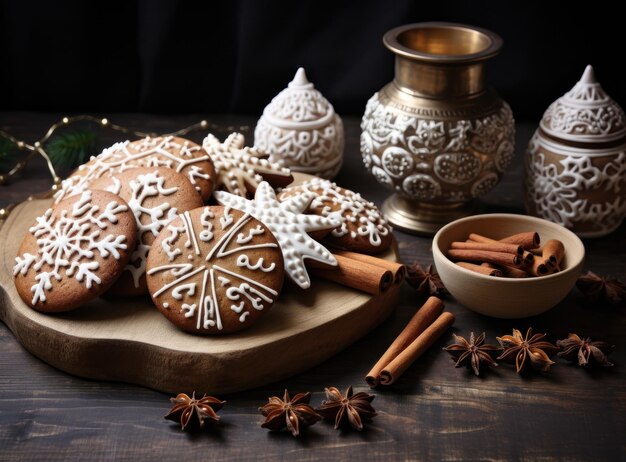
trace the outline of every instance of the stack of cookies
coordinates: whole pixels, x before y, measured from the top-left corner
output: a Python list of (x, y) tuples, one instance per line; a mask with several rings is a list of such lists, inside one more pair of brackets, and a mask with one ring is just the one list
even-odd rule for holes
[(24, 238), (14, 265), (15, 284), (20, 297), (36, 311), (51, 313), (72, 310), (99, 296), (150, 296), (161, 313), (177, 327), (194, 334), (223, 334), (238, 331), (252, 325), (267, 312), (280, 295), (285, 277), (300, 287), (307, 288), (312, 284), (304, 262), (307, 258), (333, 267), (338, 262), (326, 245), (371, 254), (386, 250), (392, 242), (391, 229), (377, 208), (358, 194), (321, 179), (314, 179), (297, 187), (286, 187), (294, 180), (289, 170), (268, 161), (263, 153), (244, 146), (243, 135), (234, 133), (222, 143), (210, 134), (201, 146), (183, 138), (168, 136), (116, 143), (81, 166), (63, 182), (50, 209), (37, 219)]

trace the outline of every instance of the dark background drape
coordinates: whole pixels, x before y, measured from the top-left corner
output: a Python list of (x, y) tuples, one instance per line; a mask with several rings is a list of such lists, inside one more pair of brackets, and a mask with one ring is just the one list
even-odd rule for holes
[(273, 96), (286, 85), (299, 65), (305, 67), (310, 78), (341, 114), (361, 115), (368, 97), (393, 77), (393, 55), (382, 46), (381, 38), (385, 31), (395, 26), (413, 22), (439, 20), (467, 23), (491, 29), (504, 37), (505, 49), (490, 65), (490, 81), (510, 103), (518, 120), (537, 121), (547, 106), (576, 82), (587, 63), (593, 64), (605, 89), (621, 104), (626, 104), (626, 86), (621, 68), (624, 57), (624, 19), (606, 2), (420, 1), (398, 0), (376, 1), (266, 1), (256, 0), (190, 2), (182, 0), (66, 1), (0, 0), (0, 110), (24, 110), (77, 112), (137, 111), (167, 113), (233, 113), (258, 115)]

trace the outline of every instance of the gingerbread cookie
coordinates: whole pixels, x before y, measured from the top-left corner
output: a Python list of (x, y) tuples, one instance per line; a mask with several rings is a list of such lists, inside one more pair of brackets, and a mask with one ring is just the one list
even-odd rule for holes
[(290, 184), (293, 180), (290, 170), (267, 160), (268, 155), (254, 148), (244, 146), (244, 136), (239, 133), (231, 133), (223, 143), (210, 133), (203, 141), (203, 147), (214, 162), (217, 173), (217, 188), (244, 197), (249, 197), (253, 195), (261, 181), (266, 181), (275, 188), (284, 187)]
[(361, 253), (372, 254), (386, 250), (392, 243), (392, 229), (376, 205), (362, 198), (360, 194), (340, 187), (327, 180), (316, 178), (298, 186), (287, 188), (280, 193), (278, 197), (280, 201), (305, 193), (313, 193), (316, 197), (312, 200), (308, 211), (317, 215), (326, 216), (337, 213), (341, 214), (341, 224), (332, 231), (325, 239), (334, 246)]
[(99, 178), (92, 183), (91, 188), (105, 190), (118, 195), (127, 202), (136, 219), (138, 229), (137, 244), (128, 264), (120, 277), (108, 292), (108, 294), (130, 296), (148, 294), (145, 272), (147, 256), (152, 243), (158, 235), (162, 228), (171, 222), (179, 213), (201, 207), (204, 201), (185, 175), (168, 168), (158, 167), (156, 168), (132, 168), (116, 174)]
[(269, 310), (280, 294), (284, 278), (283, 259), (276, 239), (265, 225), (246, 213), (221, 206), (206, 206), (182, 213), (163, 229), (155, 241), (148, 256), (147, 269), (147, 281), (151, 296), (158, 309), (174, 324), (185, 331), (200, 334), (218, 334), (234, 332), (250, 326)]
[(121, 198), (108, 192), (88, 190), (63, 201), (40, 216), (29, 230), (20, 247), (14, 268), (15, 284), (20, 297), (34, 309), (44, 312), (59, 312), (74, 309), (105, 292), (117, 279), (128, 262), (136, 242), (137, 228), (134, 217), (128, 206)]
[(324, 217), (303, 214), (314, 197), (313, 193), (306, 192), (290, 198), (281, 203), (277, 200), (275, 192), (267, 182), (261, 182), (258, 187), (253, 200), (246, 199), (223, 191), (216, 191), (213, 196), (221, 204), (241, 210), (251, 215), (266, 225), (277, 239), (284, 257), (286, 273), (290, 279), (302, 288), (310, 288), (310, 279), (303, 261), (308, 258), (333, 266), (337, 265), (336, 259), (327, 249), (310, 237), (308, 233), (320, 230), (330, 230), (337, 227), (340, 223), (335, 216)]
[(209, 198), (214, 188), (215, 182), (215, 171), (213, 163), (207, 153), (198, 145), (186, 139), (170, 136), (153, 138), (147, 137), (138, 141), (117, 143), (106, 149), (100, 154), (81, 166), (61, 184), (61, 188), (55, 195), (56, 204), (65, 198), (90, 188), (93, 181), (104, 176), (109, 176), (134, 167), (166, 167), (186, 175), (205, 201)]

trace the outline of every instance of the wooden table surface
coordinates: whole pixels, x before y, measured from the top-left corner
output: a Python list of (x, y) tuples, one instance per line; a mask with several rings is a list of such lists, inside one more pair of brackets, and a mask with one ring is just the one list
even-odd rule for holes
[[(457, 316), (454, 331), (462, 335), (485, 331), (490, 342), (496, 344), (495, 337), (532, 326), (537, 332), (548, 332), (553, 342), (573, 331), (618, 345), (610, 359), (616, 364), (613, 368), (586, 370), (558, 359), (550, 374), (519, 376), (505, 364), (476, 378), (468, 369), (455, 369), (448, 355), (440, 349), (451, 341), (447, 334), (406, 372), (393, 387), (374, 391), (378, 415), (371, 426), (361, 433), (334, 431), (331, 425), (317, 424), (298, 440), (287, 434), (272, 434), (259, 427), (263, 419), (256, 410), (271, 395), (280, 395), (285, 387), (292, 391), (312, 391), (314, 405), (322, 401), (324, 386), (336, 386), (341, 389), (354, 385), (357, 391), (370, 391), (362, 379), (423, 301), (406, 285), (395, 313), (380, 327), (328, 361), (286, 381), (224, 397), (229, 404), (221, 411), (222, 423), (217, 431), (189, 435), (163, 418), (169, 407), (168, 395), (132, 385), (92, 381), (74, 377), (50, 367), (25, 351), (4, 324), (0, 324), (0, 461), (51, 460), (175, 459), (180, 460), (368, 460), (626, 460), (626, 384), (622, 367), (626, 364), (625, 309), (589, 305), (575, 288), (561, 304), (543, 315), (523, 320), (498, 320), (475, 314), (448, 298), (445, 306)], [(366, 172), (360, 161), (358, 119), (347, 117), (345, 164), (336, 181), (380, 205), (387, 193)], [(481, 211), (523, 213), (521, 201), (521, 156), (534, 127), (530, 125), (518, 126), (516, 159), (499, 186), (482, 201)], [(585, 241), (587, 252), (585, 270), (626, 278), (626, 230), (624, 226), (607, 238)], [(21, 177), (0, 188), (0, 206), (20, 200), (33, 193), (45, 190), (49, 184), (42, 161), (33, 161)], [(0, 113), (0, 127), (32, 142), (64, 114)], [(199, 120), (202, 116), (108, 115), (111, 121), (155, 131), (171, 131)], [(403, 261), (431, 264), (430, 239), (396, 232)], [(254, 124), (254, 118), (206, 117), (221, 126)]]

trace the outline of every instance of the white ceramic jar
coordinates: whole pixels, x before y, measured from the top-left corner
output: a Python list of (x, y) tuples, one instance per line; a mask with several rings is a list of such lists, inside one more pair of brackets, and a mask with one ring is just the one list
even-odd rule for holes
[(255, 148), (270, 154), (269, 161), (277, 163), (292, 170), (319, 176), (330, 179), (338, 173), (342, 165), (344, 145), (344, 134), (342, 121), (330, 103), (308, 80), (304, 68), (299, 68), (293, 80), (266, 107), (255, 128)]

